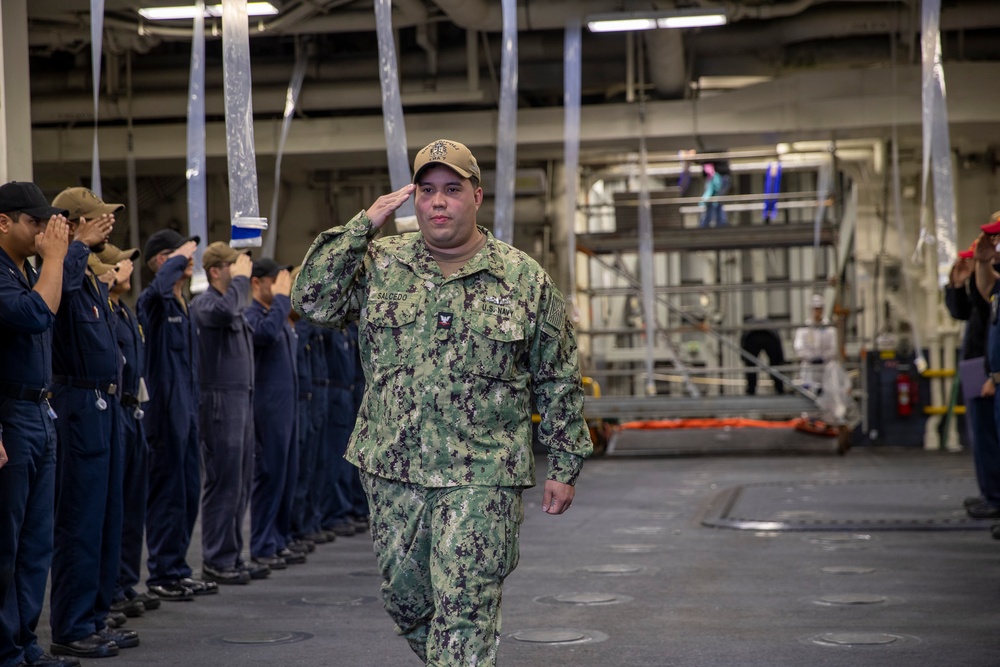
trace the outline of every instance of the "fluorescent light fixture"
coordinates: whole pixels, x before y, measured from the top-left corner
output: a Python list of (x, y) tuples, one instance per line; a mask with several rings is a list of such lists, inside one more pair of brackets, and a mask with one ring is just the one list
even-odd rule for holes
[(598, 19), (588, 21), (588, 27), (591, 32), (607, 32), (630, 31), (648, 30), (658, 28), (655, 18), (610, 18), (608, 19)]
[[(196, 6), (194, 4), (183, 6), (157, 7), (142, 8), (137, 11), (142, 17), (148, 20), (174, 20), (193, 19), (196, 14)], [(275, 15), (279, 13), (279, 9), (272, 2), (260, 1), (247, 2), (247, 16), (260, 16)], [(221, 17), (223, 11), (221, 3), (214, 5), (205, 5), (205, 17)]]
[(704, 8), (688, 8), (666, 11), (630, 12), (595, 14), (587, 17), (588, 29), (592, 32), (606, 32), (648, 30), (657, 28), (664, 29), (672, 29), (719, 26), (727, 24), (728, 18), (723, 8), (702, 7)]
[(659, 28), (670, 29), (675, 29), (718, 26), (727, 24), (727, 18), (725, 14), (721, 13), (714, 14), (705, 14), (694, 16), (681, 16), (662, 18), (657, 19), (657, 24)]

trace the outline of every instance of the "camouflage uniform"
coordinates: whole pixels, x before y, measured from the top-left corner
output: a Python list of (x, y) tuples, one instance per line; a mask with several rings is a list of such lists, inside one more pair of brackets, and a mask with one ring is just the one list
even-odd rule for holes
[[(519, 490), (534, 485), (531, 414), (532, 400), (541, 417), (538, 438), (548, 450), (548, 478), (572, 485), (592, 447), (582, 415), (583, 399), (574, 331), (566, 316), (563, 297), (540, 266), (527, 255), (493, 238), (486, 229), (486, 247), (446, 280), (417, 232), (375, 240), (370, 221), (363, 211), (345, 225), (320, 234), (308, 252), (292, 292), (294, 308), (317, 325), (338, 326), (359, 318), (361, 355), (368, 387), (346, 457), (363, 471), (373, 515), (373, 537), (385, 580), (383, 591), (386, 607), (402, 633), (428, 665), (493, 665), (499, 633), (500, 585), (517, 561), (517, 528), (523, 516)], [(483, 613), (487, 620), (469, 623)]]

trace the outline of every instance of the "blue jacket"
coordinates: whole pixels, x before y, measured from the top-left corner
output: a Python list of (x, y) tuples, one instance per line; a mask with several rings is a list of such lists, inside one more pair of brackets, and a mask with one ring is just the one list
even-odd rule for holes
[(990, 320), (990, 305), (977, 290), (974, 279), (958, 288), (953, 288), (950, 284), (945, 287), (945, 304), (949, 312), (954, 319), (966, 321), (962, 345), (962, 359), (969, 359), (984, 356)]
[(313, 392), (313, 374), (312, 351), (316, 342), (315, 337), (316, 326), (303, 319), (298, 319), (294, 326), (297, 337), (297, 348), (296, 365), (298, 377), (298, 386), (300, 398)]
[(291, 310), (291, 302), (287, 296), (275, 295), (269, 310), (255, 299), (246, 310), (246, 318), (253, 331), (256, 387), (269, 386), (280, 390), (292, 392), (296, 399), (298, 395), (296, 361), (297, 345), (295, 332), (288, 320), (288, 316)]
[(25, 262), (26, 277), (7, 254), (0, 248), (0, 383), (26, 388), (42, 389), (50, 385), (52, 370), (52, 326), (56, 317), (38, 293), (33, 291), (38, 276), (29, 263)]
[(122, 394), (138, 398), (140, 381), (143, 374), (144, 357), (142, 335), (135, 315), (123, 301), (117, 305), (112, 305), (116, 323), (116, 332), (118, 347), (121, 352), (124, 362), (122, 373)]
[(200, 381), (203, 388), (241, 388), (252, 391), (254, 380), (254, 354), (252, 330), (245, 316), (245, 312), (250, 302), (250, 281), (247, 277), (239, 276), (233, 279), (224, 295), (211, 286), (203, 293), (194, 298), (191, 304), (191, 312), (199, 330)]
[(83, 242), (75, 241), (70, 244), (63, 268), (62, 295), (53, 330), (53, 374), (101, 384), (121, 384), (121, 356), (117, 342), (117, 325), (108, 296), (107, 285), (99, 281), (86, 271), (90, 250)]
[(150, 398), (145, 414), (144, 424), (147, 435), (154, 439), (174, 430), (169, 428), (171, 419), (177, 414), (184, 414), (186, 420), (197, 414), (199, 385), (198, 378), (198, 333), (196, 325), (189, 315), (187, 303), (179, 301), (173, 294), (174, 284), (182, 278), (188, 260), (181, 256), (169, 259), (162, 265), (152, 281), (139, 297), (137, 304), (138, 317), (145, 334), (145, 376)]

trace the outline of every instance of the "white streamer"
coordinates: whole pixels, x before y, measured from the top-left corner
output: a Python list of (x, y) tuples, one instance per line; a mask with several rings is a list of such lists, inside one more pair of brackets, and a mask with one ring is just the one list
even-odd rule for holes
[(647, 378), (646, 391), (647, 395), (656, 395), (656, 389), (654, 377), (655, 369), (655, 360), (654, 356), (656, 337), (655, 298), (651, 205), (647, 180), (648, 162), (644, 122), (644, 118), (641, 122), (642, 130), (639, 139), (640, 176), (638, 216), (637, 222), (639, 243), (640, 276), (646, 335), (646, 353), (645, 358)]
[(576, 245), (575, 228), (577, 213), (577, 198), (580, 138), (581, 70), (581, 22), (579, 16), (574, 16), (567, 21), (564, 40), (564, 136), (565, 186), (567, 233), (567, 249), (569, 281), (567, 298), (570, 304), (571, 317), (575, 323), (580, 318), (576, 299)]
[(502, 41), (503, 39), (497, 146), (494, 234), (496, 238), (509, 244), (513, 244), (513, 206), (516, 169), (518, 63), (517, 0), (502, 0)]
[[(188, 230), (191, 236), (197, 235), (207, 244), (207, 217), (205, 123), (204, 76), (205, 62), (204, 11), (204, 0), (197, 0), (196, 6), (198, 10), (194, 18), (193, 29), (187, 114), (187, 166), (186, 170), (187, 190)], [(194, 272), (191, 285), (192, 292), (198, 293), (207, 289), (207, 279), (201, 261), (204, 246), (199, 244), (194, 253)]]
[(223, 0), (223, 64), (231, 223), (231, 247), (259, 247), (262, 243), (262, 231), (267, 228), (267, 219), (259, 216), (259, 210), (252, 106), (248, 23), (246, 0)]
[(91, 190), (100, 198), (103, 198), (100, 167), (98, 129), (100, 81), (103, 41), (104, 0), (91, 0), (91, 41), (92, 63), (93, 105), (93, 131)]
[[(390, 0), (375, 0), (375, 8), (378, 44), (379, 48), (379, 70), (381, 86), (384, 130), (391, 187), (394, 192), (411, 182), (410, 162), (407, 153), (407, 140), (399, 87), (398, 72), (395, 44), (392, 28), (392, 10)], [(395, 223), (398, 231), (411, 231), (417, 228), (412, 199), (408, 199), (395, 213)]]
[(281, 130), (276, 155), (274, 183), (274, 189), (270, 214), (270, 226), (263, 245), (263, 255), (269, 257), (274, 257), (278, 232), (278, 210), (280, 191), (281, 168), (284, 150), (290, 127), (309, 61), (306, 49), (299, 43), (291, 79), (287, 90)]
[[(945, 87), (940, 36), (940, 0), (923, 0), (921, 41), (922, 49), (923, 174), (923, 188), (921, 212), (922, 226), (921, 241), (935, 241), (937, 246), (937, 276), (940, 289), (949, 281), (950, 268), (957, 251), (956, 243), (954, 189), (952, 180), (951, 157)], [(932, 234), (927, 221), (926, 208), (928, 178), (932, 178), (934, 197), (934, 233)]]

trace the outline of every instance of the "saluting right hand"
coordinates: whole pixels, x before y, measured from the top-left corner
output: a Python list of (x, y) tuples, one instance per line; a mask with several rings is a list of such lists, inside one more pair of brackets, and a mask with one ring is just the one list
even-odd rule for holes
[(51, 262), (61, 262), (67, 254), (69, 242), (69, 229), (66, 218), (61, 215), (54, 215), (49, 220), (44, 231), (36, 235), (35, 240), (37, 253), (43, 260)]
[(177, 256), (183, 256), (190, 260), (192, 257), (198, 244), (193, 240), (189, 240), (172, 252), (168, 257), (169, 258)]
[(401, 207), (409, 198), (415, 190), (416, 186), (413, 184), (407, 184), (402, 188), (392, 193), (381, 196), (367, 209), (366, 214), (371, 222), (373, 229), (377, 229), (384, 225), (391, 214)]
[(955, 262), (951, 269), (949, 277), (952, 287), (960, 287), (974, 274), (975, 268), (975, 263), (970, 259), (960, 259)]
[(982, 234), (977, 238), (973, 252), (974, 259), (978, 262), (992, 262), (996, 253), (997, 235)]
[(272, 295), (278, 295), (289, 296), (290, 294), (292, 281), (291, 280), (290, 272), (287, 270), (282, 270), (277, 275), (271, 289)]
[(117, 264), (114, 271), (116, 280), (119, 285), (129, 280), (133, 272), (134, 268), (133, 262), (129, 259), (124, 259)]
[(113, 229), (115, 219), (112, 214), (104, 214), (100, 216), (89, 220), (81, 217), (76, 228), (74, 236), (75, 240), (79, 240), (89, 247), (92, 247), (107, 241)]
[(252, 275), (252, 261), (247, 253), (241, 253), (233, 263), (230, 269), (230, 274), (233, 278), (242, 276), (248, 278)]

